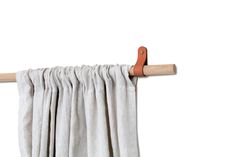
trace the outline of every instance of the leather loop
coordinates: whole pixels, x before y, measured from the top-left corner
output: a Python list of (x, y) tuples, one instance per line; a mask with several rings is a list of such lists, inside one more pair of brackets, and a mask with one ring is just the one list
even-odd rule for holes
[(136, 64), (134, 66), (133, 71), (135, 76), (145, 76), (143, 72), (143, 69), (144, 65), (147, 65), (147, 48), (146, 48), (142, 46), (140, 48), (139, 46), (138, 53), (138, 58)]

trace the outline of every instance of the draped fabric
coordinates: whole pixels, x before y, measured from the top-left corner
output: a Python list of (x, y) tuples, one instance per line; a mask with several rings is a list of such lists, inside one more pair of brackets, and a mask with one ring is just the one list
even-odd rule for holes
[(136, 89), (137, 77), (129, 77), (128, 73), (130, 65), (95, 65), (93, 66), (83, 65), (74, 67), (59, 67), (36, 69), (31, 69), (17, 72), (16, 76), (19, 94), (19, 114), (18, 129), (20, 152), (22, 157), (139, 157), (138, 139), (137, 132)]

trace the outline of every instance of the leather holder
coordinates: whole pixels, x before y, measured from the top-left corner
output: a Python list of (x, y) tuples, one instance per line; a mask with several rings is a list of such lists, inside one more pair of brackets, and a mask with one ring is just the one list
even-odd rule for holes
[(136, 64), (134, 66), (133, 70), (134, 76), (145, 76), (143, 70), (144, 65), (147, 65), (147, 48), (143, 46), (142, 46), (138, 48), (138, 58)]

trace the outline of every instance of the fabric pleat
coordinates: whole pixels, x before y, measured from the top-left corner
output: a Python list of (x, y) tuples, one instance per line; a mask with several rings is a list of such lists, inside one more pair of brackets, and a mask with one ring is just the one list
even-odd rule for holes
[(71, 67), (59, 67), (35, 69), (31, 69), (17, 72), (16, 76), (19, 94), (19, 103), (18, 130), (20, 151), (22, 157), (139, 157), (139, 152), (137, 128), (137, 77), (130, 77), (128, 72), (131, 66), (129, 65), (96, 65), (92, 66), (86, 65)]

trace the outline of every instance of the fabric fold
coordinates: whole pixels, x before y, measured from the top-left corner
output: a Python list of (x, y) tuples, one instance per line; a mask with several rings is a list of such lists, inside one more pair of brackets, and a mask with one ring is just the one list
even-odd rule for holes
[(31, 69), (17, 72), (16, 76), (17, 80), (19, 95), (19, 118), (18, 130), (20, 150), (22, 157), (139, 157), (137, 126), (137, 92), (137, 77), (130, 77), (129, 74), (130, 65), (96, 65), (92, 66), (86, 65), (71, 67), (59, 67), (35, 69)]

